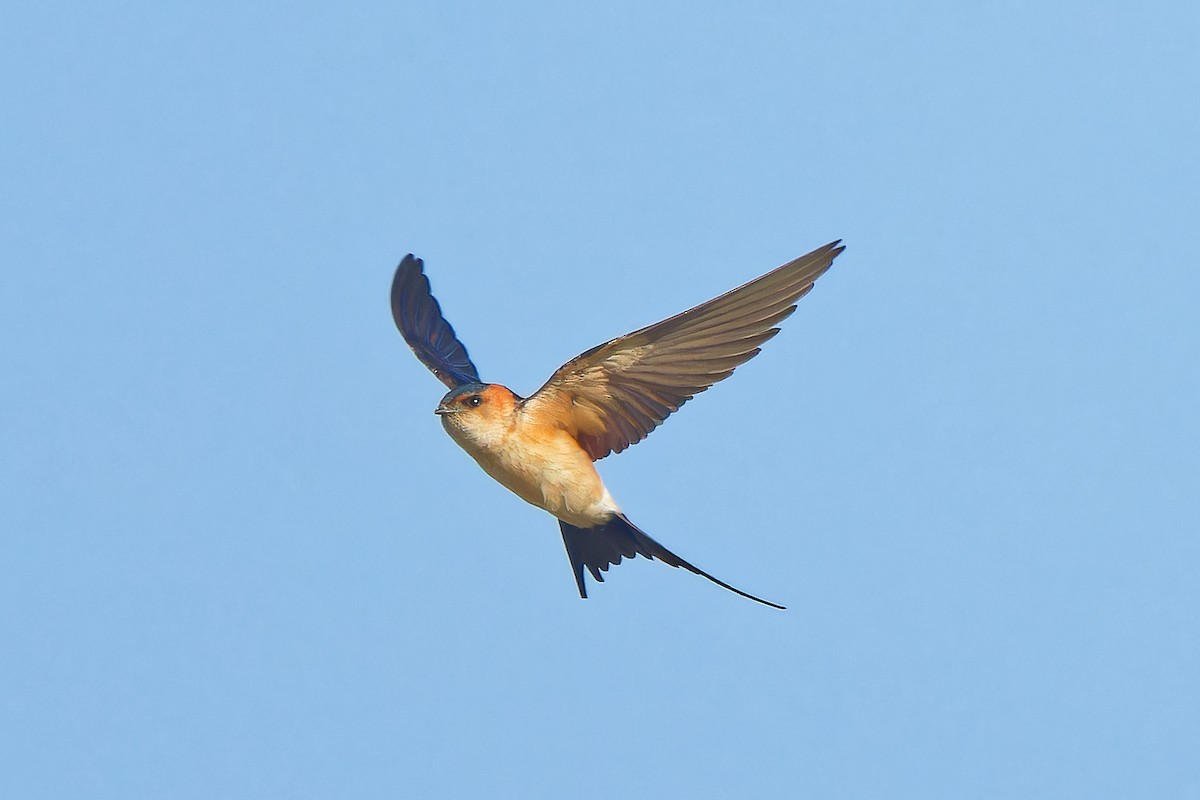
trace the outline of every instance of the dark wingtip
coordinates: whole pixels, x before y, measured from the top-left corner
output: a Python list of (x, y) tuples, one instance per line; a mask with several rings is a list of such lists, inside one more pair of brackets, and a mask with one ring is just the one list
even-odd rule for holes
[(402, 300), (404, 290), (409, 281), (410, 277), (414, 272), (423, 276), (423, 260), (410, 253), (405, 255), (395, 270), (390, 293), (390, 302), (393, 318), (397, 328), (404, 334), (404, 322), (402, 318)]
[(478, 373), (465, 348), (442, 313), (440, 306), (432, 294), (430, 283), (423, 270), (423, 260), (409, 253), (402, 259), (395, 272), (390, 293), (390, 302), (393, 318), (397, 328), (418, 358), (439, 380), (452, 389), (463, 384), (479, 381)]

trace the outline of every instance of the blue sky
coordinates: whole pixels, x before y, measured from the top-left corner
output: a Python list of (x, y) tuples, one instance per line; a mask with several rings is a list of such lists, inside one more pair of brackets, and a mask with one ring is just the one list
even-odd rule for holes
[[(622, 797), (1195, 797), (1200, 791), (1200, 421), (1200, 156), (1200, 16), (1190, 3), (649, 4), (162, 4), (10, 4), (1, 12), (0, 401), (0, 796), (29, 798)], [(431, 412), (443, 392), (394, 332), (386, 298), (392, 270), (406, 251), (425, 257), (435, 292), (484, 376), (526, 394), (581, 350), (700, 302), (837, 237), (849, 248), (760, 356), (681, 411), (643, 443), (599, 466), (632, 520), (693, 563), (790, 609), (778, 614), (662, 564), (627, 562), (579, 601), (554, 520), (493, 484), (445, 435)]]

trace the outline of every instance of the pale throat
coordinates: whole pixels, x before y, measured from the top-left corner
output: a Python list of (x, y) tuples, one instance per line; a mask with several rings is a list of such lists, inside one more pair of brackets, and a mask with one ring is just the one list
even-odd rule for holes
[(586, 528), (602, 524), (620, 512), (620, 508), (605, 487), (590, 457), (566, 431), (540, 429), (527, 431), (519, 425), (475, 425), (469, 432), (444, 420), (446, 431), (489, 475), (524, 500), (575, 526)]

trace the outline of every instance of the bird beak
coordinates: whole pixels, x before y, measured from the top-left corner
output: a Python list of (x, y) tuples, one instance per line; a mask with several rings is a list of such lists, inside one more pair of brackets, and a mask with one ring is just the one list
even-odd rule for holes
[(441, 416), (455, 413), (460, 409), (443, 404), (441, 404), (435, 409), (434, 413)]

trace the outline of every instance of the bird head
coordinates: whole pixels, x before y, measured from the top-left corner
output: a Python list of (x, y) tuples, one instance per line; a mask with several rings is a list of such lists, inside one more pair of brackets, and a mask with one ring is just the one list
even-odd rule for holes
[(443, 425), (449, 434), (464, 447), (470, 444), (480, 448), (501, 442), (514, 421), (518, 398), (512, 391), (499, 384), (468, 383), (456, 388), (444, 396), (435, 411), (442, 419)]

